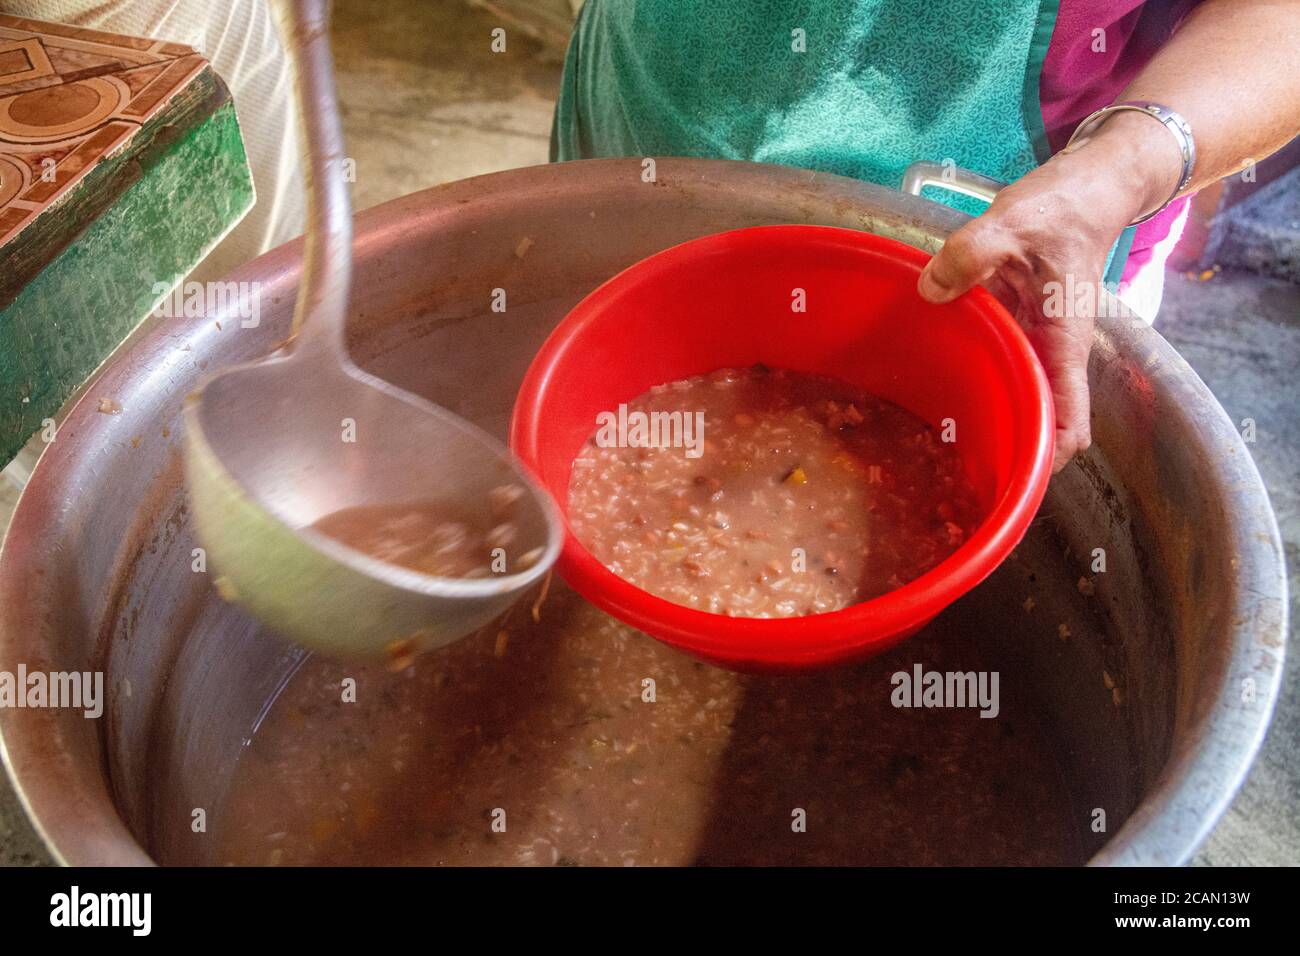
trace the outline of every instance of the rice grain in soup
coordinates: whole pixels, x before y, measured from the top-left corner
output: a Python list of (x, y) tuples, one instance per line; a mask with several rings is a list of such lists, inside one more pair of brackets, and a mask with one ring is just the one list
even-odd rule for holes
[[(977, 508), (956, 450), (916, 415), (845, 383), (819, 376), (756, 367), (744, 370), (730, 369), (654, 387), (619, 410), (620, 431), (597, 431), (575, 459), (569, 491), (569, 520), (576, 537), (611, 570), (642, 589), (679, 604), (726, 615), (771, 618), (831, 612), (881, 595), (913, 580), (943, 561), (968, 537), (977, 522)], [(691, 431), (702, 422), (702, 436)]]
[(489, 492), (485, 509), (469, 510), (436, 501), (351, 506), (327, 514), (310, 526), (315, 530), (358, 551), (385, 562), (433, 576), (453, 578), (485, 578), (494, 572), (519, 571), (532, 566), (541, 555), (541, 548), (533, 548), (519, 553), (515, 510), (525, 490), (514, 484), (501, 486)]
[[(312, 657), (301, 667), (252, 734), (227, 793), (209, 814), (212, 834), (187, 834), (190, 855), (169, 862), (251, 865), (789, 865), (1060, 865), (1083, 863), (1095, 795), (1072, 794), (1057, 740), (1039, 717), (1029, 681), (1005, 680), (996, 721), (967, 708), (895, 708), (891, 676), (922, 661), (930, 671), (981, 672), (1004, 666), (977, 637), (988, 608), (961, 604), (907, 644), (864, 663), (796, 676), (738, 675), (691, 658), (607, 616), (557, 581), (536, 624), (524, 604), (504, 623), (422, 656), (400, 671)], [(807, 812), (806, 830), (792, 829), (793, 808)]]

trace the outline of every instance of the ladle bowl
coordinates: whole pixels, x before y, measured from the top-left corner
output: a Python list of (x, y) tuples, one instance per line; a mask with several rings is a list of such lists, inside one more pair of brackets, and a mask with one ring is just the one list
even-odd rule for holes
[(462, 419), (353, 367), (323, 365), (291, 354), (236, 367), (207, 381), (201, 402), (191, 398), (186, 407), (186, 469), (196, 528), (222, 596), (244, 606), (277, 631), (306, 645), (339, 657), (380, 658), (400, 646), (402, 656), (432, 648), (476, 630), (507, 609), (554, 561), (562, 540), (550, 500), (532, 490), (521, 502), (515, 517), (518, 543), (511, 556), (542, 547), (542, 555), (525, 569), (479, 579), (437, 578), (380, 561), (308, 527), (321, 517), (344, 508), (385, 502), (434, 500), (451, 488), (466, 519), (479, 520), (493, 488), (510, 483), (531, 489), (531, 481), (497, 441)]

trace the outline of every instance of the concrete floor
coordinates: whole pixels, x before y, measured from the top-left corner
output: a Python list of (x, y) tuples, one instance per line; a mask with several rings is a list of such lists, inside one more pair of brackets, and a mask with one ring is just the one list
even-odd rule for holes
[(335, 5), (334, 47), (347, 148), (357, 167), (352, 199), (357, 210), (431, 186), (476, 175), (547, 162), (552, 110), (561, 71), (538, 43), (517, 30), (508, 29), (505, 53), (491, 52), (491, 31), (501, 23), (483, 10), (467, 7), (464, 0), (400, 0), (384, 4), (384, 16), (376, 16), (376, 6), (363, 0), (338, 0)]
[[(364, 0), (336, 0), (335, 48), (349, 154), (356, 160), (355, 206), (358, 210), (436, 184), (487, 172), (546, 162), (553, 99), (560, 71), (539, 44), (511, 30), (505, 54), (492, 54), (489, 45), (496, 18), (459, 0), (402, 0), (379, 7)], [(1258, 422), (1258, 441), (1251, 449), (1273, 497), (1286, 545), (1291, 576), (1292, 621), (1300, 620), (1296, 597), (1300, 592), (1300, 497), (1295, 476), (1300, 475), (1300, 389), (1295, 378), (1295, 361), (1300, 352), (1300, 287), (1244, 273), (1225, 273), (1204, 284), (1172, 275), (1158, 327), (1194, 366), (1236, 421), (1249, 416)], [(1285, 689), (1271, 733), (1243, 791), (1195, 861), (1208, 865), (1300, 864), (1300, 760), (1293, 743), (1300, 738), (1300, 657), (1293, 641), (1287, 664)], [(48, 862), (4, 784), (0, 782), (0, 866)], [(0, 529), (6, 524), (13, 495), (0, 487)]]

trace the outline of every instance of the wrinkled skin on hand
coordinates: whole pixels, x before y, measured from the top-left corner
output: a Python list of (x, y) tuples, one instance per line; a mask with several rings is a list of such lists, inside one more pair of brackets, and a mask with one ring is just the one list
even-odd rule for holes
[[(948, 302), (979, 283), (1000, 300), (1023, 327), (1047, 374), (1055, 405), (1056, 429), (1053, 471), (1059, 471), (1090, 444), (1090, 401), (1087, 370), (1102, 274), (1109, 250), (1124, 228), (1140, 213), (1150, 191), (1146, 184), (1126, 189), (1122, 172), (1113, 162), (1101, 163), (1096, 150), (1059, 155), (1001, 191), (985, 213), (956, 230), (921, 275), (917, 289), (926, 300)], [(1092, 296), (1061, 296), (1061, 290), (1081, 289), (1092, 283)]]

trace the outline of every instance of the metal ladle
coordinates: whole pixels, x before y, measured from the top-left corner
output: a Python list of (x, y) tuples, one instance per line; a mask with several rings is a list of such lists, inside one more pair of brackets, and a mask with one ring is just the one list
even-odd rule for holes
[[(222, 594), (286, 636), (335, 656), (362, 658), (402, 657), (449, 643), (478, 629), (504, 610), (553, 565), (562, 543), (561, 522), (554, 506), (502, 444), (450, 412), (360, 370), (349, 358), (344, 331), (351, 270), (352, 223), (328, 34), (329, 0), (283, 0), (275, 5), (295, 80), (309, 202), (305, 257), (290, 341), (272, 356), (214, 374), (186, 404), (186, 472), (197, 531)], [(308, 527), (323, 516), (353, 506), (437, 501), (472, 520), (490, 515), (490, 491), (503, 486), (523, 489), (512, 516), (516, 534), (497, 573), (474, 579), (435, 577), (372, 557)]]

